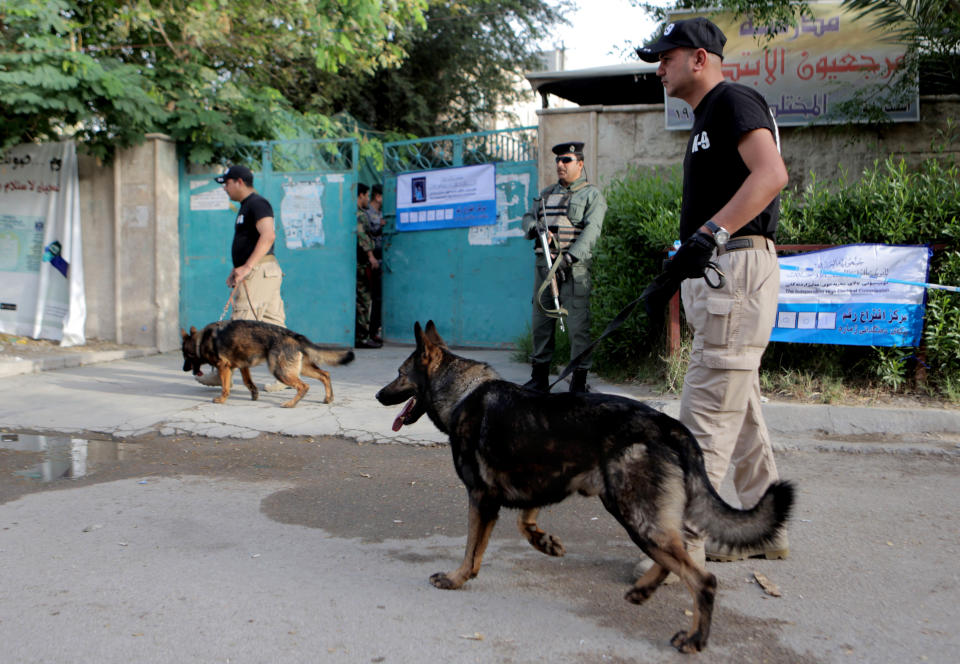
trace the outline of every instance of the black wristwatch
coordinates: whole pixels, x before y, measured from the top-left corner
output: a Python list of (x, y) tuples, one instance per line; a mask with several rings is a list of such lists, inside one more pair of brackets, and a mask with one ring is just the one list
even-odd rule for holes
[(719, 247), (724, 247), (731, 237), (728, 231), (711, 220), (707, 220), (704, 224), (712, 233), (716, 242)]

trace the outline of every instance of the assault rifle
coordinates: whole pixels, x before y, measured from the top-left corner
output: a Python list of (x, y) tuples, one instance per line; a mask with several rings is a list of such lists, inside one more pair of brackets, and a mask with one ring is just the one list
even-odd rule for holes
[[(553, 268), (553, 263), (550, 250), (549, 241), (549, 232), (546, 222), (546, 211), (543, 199), (538, 197), (535, 200), (538, 206), (538, 212), (536, 220), (536, 229), (540, 245), (543, 251), (550, 280), (550, 287), (554, 305), (554, 310), (550, 311), (544, 310), (549, 314), (553, 314), (558, 318), (561, 331), (565, 331), (563, 316), (563, 310), (561, 309), (559, 297), (559, 290), (557, 282), (556, 272)], [(538, 307), (540, 304), (540, 298), (541, 288), (537, 297)]]

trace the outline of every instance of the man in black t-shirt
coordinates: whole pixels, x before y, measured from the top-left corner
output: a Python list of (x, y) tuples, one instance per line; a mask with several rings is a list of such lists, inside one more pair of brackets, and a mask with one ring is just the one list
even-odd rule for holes
[[(231, 252), (233, 267), (225, 282), (229, 288), (240, 286), (233, 298), (231, 319), (259, 320), (285, 327), (285, 310), (281, 295), (282, 271), (273, 252), (276, 235), (273, 209), (270, 203), (253, 189), (253, 174), (249, 167), (234, 165), (214, 180), (222, 185), (230, 200), (241, 203), (234, 225), (234, 235)], [(203, 384), (220, 386), (219, 377), (215, 370), (197, 379)], [(284, 389), (283, 383), (276, 382), (264, 386), (269, 391)]]
[[(734, 484), (743, 507), (751, 509), (778, 475), (761, 407), (759, 364), (775, 320), (779, 289), (779, 269), (774, 241), (779, 216), (779, 194), (789, 178), (780, 154), (776, 124), (762, 95), (749, 88), (725, 81), (721, 68), (725, 36), (712, 22), (701, 17), (669, 24), (658, 41), (637, 51), (643, 60), (660, 63), (657, 71), (667, 95), (687, 102), (694, 109), (694, 122), (685, 155), (680, 232), (681, 245), (668, 269), (680, 280), (683, 308), (694, 335), (689, 364), (684, 380), (679, 419), (693, 432), (703, 450), (706, 470), (715, 488), (720, 486), (732, 461)], [(723, 561), (759, 556), (774, 559), (788, 556), (787, 532), (781, 531), (772, 543), (754, 550), (728, 550), (706, 541), (706, 558)], [(702, 277), (709, 260), (715, 260), (727, 278), (724, 286), (713, 290)], [(691, 557), (703, 558), (703, 540), (688, 544)]]
[(273, 208), (269, 202), (253, 190), (253, 173), (247, 167), (234, 165), (223, 175), (216, 178), (217, 182), (221, 183), (230, 199), (241, 204), (235, 223), (231, 254), (234, 267), (227, 279), (228, 287), (233, 288), (242, 283), (242, 287), (234, 298), (232, 319), (252, 319), (285, 326), (285, 313), (281, 294), (282, 272), (274, 254), (274, 244), (276, 236)]

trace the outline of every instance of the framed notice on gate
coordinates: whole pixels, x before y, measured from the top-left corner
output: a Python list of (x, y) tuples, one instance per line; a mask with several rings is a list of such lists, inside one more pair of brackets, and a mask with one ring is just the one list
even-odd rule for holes
[(896, 246), (877, 244), (856, 244), (780, 258), (780, 290), (777, 315), (770, 341), (818, 343), (844, 345), (897, 346), (920, 346), (925, 310), (925, 289), (931, 252), (928, 246)]
[(412, 231), (488, 225), (494, 225), (497, 219), (496, 200), (496, 172), (494, 163), (406, 173), (397, 176), (396, 211), (396, 231)]

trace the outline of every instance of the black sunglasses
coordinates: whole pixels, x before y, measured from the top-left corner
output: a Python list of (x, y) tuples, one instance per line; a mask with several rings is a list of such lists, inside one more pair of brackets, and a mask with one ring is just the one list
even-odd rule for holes
[(555, 158), (556, 163), (569, 163), (575, 160), (577, 158), (570, 156), (559, 156)]

